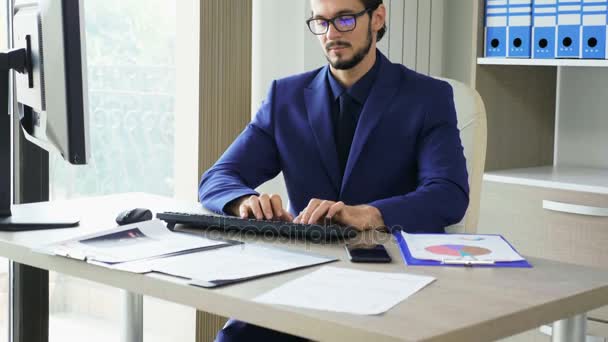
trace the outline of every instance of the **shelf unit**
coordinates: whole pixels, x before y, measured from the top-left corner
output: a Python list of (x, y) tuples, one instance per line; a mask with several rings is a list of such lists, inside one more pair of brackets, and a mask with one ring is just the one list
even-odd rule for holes
[(603, 194), (608, 195), (608, 169), (600, 168), (596, 168), (565, 166), (547, 166), (539, 167), (486, 172), (483, 180), (508, 184), (516, 184), (535, 187), (539, 187), (571, 191)]
[[(510, 183), (519, 180), (518, 184), (541, 186), (534, 181), (540, 172), (553, 181), (541, 183), (543, 187), (605, 194), (608, 180), (608, 71), (608, 61), (592, 60), (521, 60), (478, 58), (477, 77), (477, 87), (488, 107), (488, 162), (485, 169), (490, 173), (484, 179), (496, 182), (508, 179)], [(572, 179), (577, 179), (583, 188), (572, 187), (570, 182), (554, 175), (560, 174), (562, 169), (568, 169)], [(598, 177), (586, 178), (590, 170), (603, 176), (605, 181)], [(504, 177), (492, 177), (497, 173)], [(531, 168), (526, 173), (524, 168)]]
[[(443, 70), (443, 76), (465, 82), (478, 90), (486, 106), (488, 133), (486, 161), (478, 229), (479, 233), (497, 233), (506, 236), (523, 254), (608, 269), (605, 262), (608, 258), (608, 217), (576, 213), (572, 208), (601, 208), (582, 212), (605, 213), (608, 208), (608, 60), (484, 58), (484, 0), (445, 1), (444, 38), (446, 42)], [(608, 307), (589, 314), (593, 318), (608, 322)], [(548, 202), (564, 204), (562, 212), (551, 210), (544, 206)]]
[[(444, 1), (444, 51), (443, 76), (468, 83), (479, 91), (485, 103), (488, 117), (488, 145), (486, 159), (486, 171), (491, 175), (494, 171), (506, 176), (513, 170), (511, 180), (520, 179), (522, 184), (526, 183), (526, 174), (519, 171), (526, 168), (542, 168), (552, 175), (565, 165), (581, 172), (579, 177), (584, 178), (586, 169), (608, 169), (608, 60), (558, 59), (484, 58), (484, 0)], [(558, 180), (546, 185), (560, 190), (568, 185)], [(502, 178), (490, 177), (486, 180), (499, 182)], [(587, 190), (598, 191), (603, 188), (590, 186)], [(584, 183), (592, 185), (596, 180), (590, 179)]]
[[(484, 58), (484, 0), (462, 0), (457, 2), (445, 1), (444, 36), (446, 54), (444, 58), (443, 76), (456, 79), (469, 84), (478, 90), (485, 102), (488, 119), (488, 136), (486, 162), (486, 180), (496, 182), (508, 179), (511, 183), (519, 179), (520, 184), (537, 184), (522, 169), (530, 168), (530, 175), (544, 169), (547, 177), (560, 172), (563, 167), (569, 167), (574, 173), (579, 172), (582, 180), (588, 169), (605, 170), (608, 176), (608, 60), (556, 59)], [(546, 187), (557, 189), (572, 188), (558, 178), (551, 182), (541, 183)], [(584, 189), (597, 193), (604, 193), (605, 187), (590, 185)], [(504, 177), (494, 177), (498, 173)]]
[[(541, 134), (553, 135), (553, 144), (551, 154), (546, 144), (532, 142), (529, 146), (531, 150), (544, 151), (545, 156), (538, 156), (536, 164), (533, 160), (528, 160), (518, 167), (511, 168), (497, 165), (487, 165), (488, 172), (483, 179), (490, 181), (574, 191), (581, 191), (608, 195), (608, 68), (608, 60), (584, 60), (562, 59), (548, 60), (493, 58), (480, 58), (476, 60), (481, 73), (498, 74), (497, 68), (502, 67), (514, 73), (514, 77), (521, 77), (528, 80), (541, 74), (546, 77), (540, 82), (545, 84), (546, 88), (541, 90), (530, 87), (523, 88), (533, 94), (543, 93), (555, 103), (554, 108), (549, 108), (550, 102), (540, 106), (545, 112), (527, 113), (538, 120), (535, 124)], [(527, 102), (522, 105), (528, 108), (535, 108), (536, 104)], [(502, 133), (511, 125), (502, 123)], [(554, 94), (547, 94), (546, 89), (554, 89)], [(503, 112), (509, 110), (509, 106), (501, 106)], [(495, 87), (501, 80), (494, 80)], [(526, 143), (530, 143), (530, 139), (525, 139)], [(509, 145), (508, 140), (501, 140)], [(550, 164), (548, 157), (552, 154)], [(493, 107), (491, 101), (488, 106)], [(553, 131), (548, 130), (553, 126)]]

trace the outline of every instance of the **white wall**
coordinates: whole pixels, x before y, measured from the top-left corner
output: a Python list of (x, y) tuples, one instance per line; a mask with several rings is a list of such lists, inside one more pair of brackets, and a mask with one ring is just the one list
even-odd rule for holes
[(199, 101), (200, 69), (199, 65), (200, 57), (200, 4), (198, 0), (181, 0), (175, 2), (176, 8), (176, 47), (175, 51), (176, 73), (175, 123), (174, 168), (174, 175), (175, 197), (181, 200), (198, 201), (198, 182), (200, 177), (198, 168), (199, 158)]
[[(272, 80), (296, 74), (319, 67), (325, 63), (319, 43), (306, 26), (305, 21), (310, 15), (309, 0), (253, 0), (252, 19), (252, 117), (256, 113), (267, 92)], [(275, 179), (266, 183), (256, 190), (267, 193), (278, 193), (286, 202), (288, 198), (281, 173)]]
[(305, 0), (253, 0), (252, 19), (252, 115), (256, 112), (262, 101), (265, 97), (269, 86), (272, 80), (303, 72), (304, 68), (304, 46), (303, 41), (305, 33), (304, 17), (305, 7)]

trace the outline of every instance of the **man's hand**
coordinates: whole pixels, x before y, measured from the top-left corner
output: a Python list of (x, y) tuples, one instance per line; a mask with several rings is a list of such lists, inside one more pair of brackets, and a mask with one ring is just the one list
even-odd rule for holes
[(316, 199), (312, 199), (307, 206), (294, 220), (295, 223), (316, 224), (321, 223), (326, 219), (332, 220), (340, 224), (351, 226), (360, 230), (365, 230), (381, 228), (385, 225), (380, 211), (375, 207), (367, 205), (350, 206), (346, 205), (342, 202), (338, 202)]
[(281, 197), (275, 194), (271, 195), (265, 194), (261, 194), (260, 196), (252, 195), (239, 198), (233, 201), (228, 210), (232, 215), (240, 217), (244, 219), (252, 216), (259, 220), (273, 220), (290, 222), (293, 221), (293, 215), (283, 208)]

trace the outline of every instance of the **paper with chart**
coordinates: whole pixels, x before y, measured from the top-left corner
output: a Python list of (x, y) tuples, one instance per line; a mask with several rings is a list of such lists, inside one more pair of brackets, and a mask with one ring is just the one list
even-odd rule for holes
[(169, 255), (207, 248), (230, 245), (226, 242), (213, 240), (191, 234), (171, 232), (161, 220), (152, 220), (123, 226), (97, 233), (61, 242), (45, 247), (45, 251), (55, 255), (59, 255), (77, 259), (108, 264), (120, 263), (149, 258)]
[(417, 292), (435, 280), (433, 277), (398, 273), (372, 272), (325, 266), (316, 271), (287, 283), (255, 298), (256, 302), (291, 306), (319, 310), (341, 312), (363, 315), (376, 315), (384, 313), (399, 303)]
[(157, 259), (118, 265), (114, 268), (122, 270), (139, 273), (157, 272), (190, 279), (192, 284), (207, 287), (222, 285), (238, 281), (310, 266), (326, 263), (337, 260), (335, 258), (254, 244), (241, 244), (223, 248)]
[(499, 235), (446, 234), (409, 234), (402, 231), (402, 235), (413, 258), (424, 260), (434, 260), (438, 261), (453, 260), (471, 260), (503, 262), (521, 261), (525, 259), (520, 255)]

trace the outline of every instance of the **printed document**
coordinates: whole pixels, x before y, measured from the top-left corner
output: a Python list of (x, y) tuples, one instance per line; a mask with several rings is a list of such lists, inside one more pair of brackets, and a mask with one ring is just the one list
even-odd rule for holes
[(217, 286), (257, 277), (330, 262), (337, 259), (328, 257), (296, 251), (253, 244), (241, 244), (223, 248), (163, 258), (118, 265), (113, 268), (138, 273), (157, 272), (193, 280), (191, 284), (207, 287)]
[(387, 311), (399, 303), (417, 292), (435, 280), (433, 277), (398, 273), (372, 272), (325, 266), (318, 270), (283, 285), (257, 297), (255, 301), (262, 303), (284, 305), (310, 309), (341, 312), (363, 315), (378, 315)]
[(470, 260), (504, 262), (522, 261), (524, 258), (515, 251), (504, 238), (499, 235), (448, 234), (409, 234), (401, 231), (402, 235), (413, 258), (424, 260), (434, 260), (438, 261), (453, 260)]
[(230, 245), (226, 242), (208, 239), (197, 235), (170, 231), (161, 220), (151, 220), (119, 227), (109, 230), (57, 243), (50, 246), (44, 247), (44, 251), (54, 254), (87, 261), (109, 264), (113, 264), (189, 252), (202, 249)]

